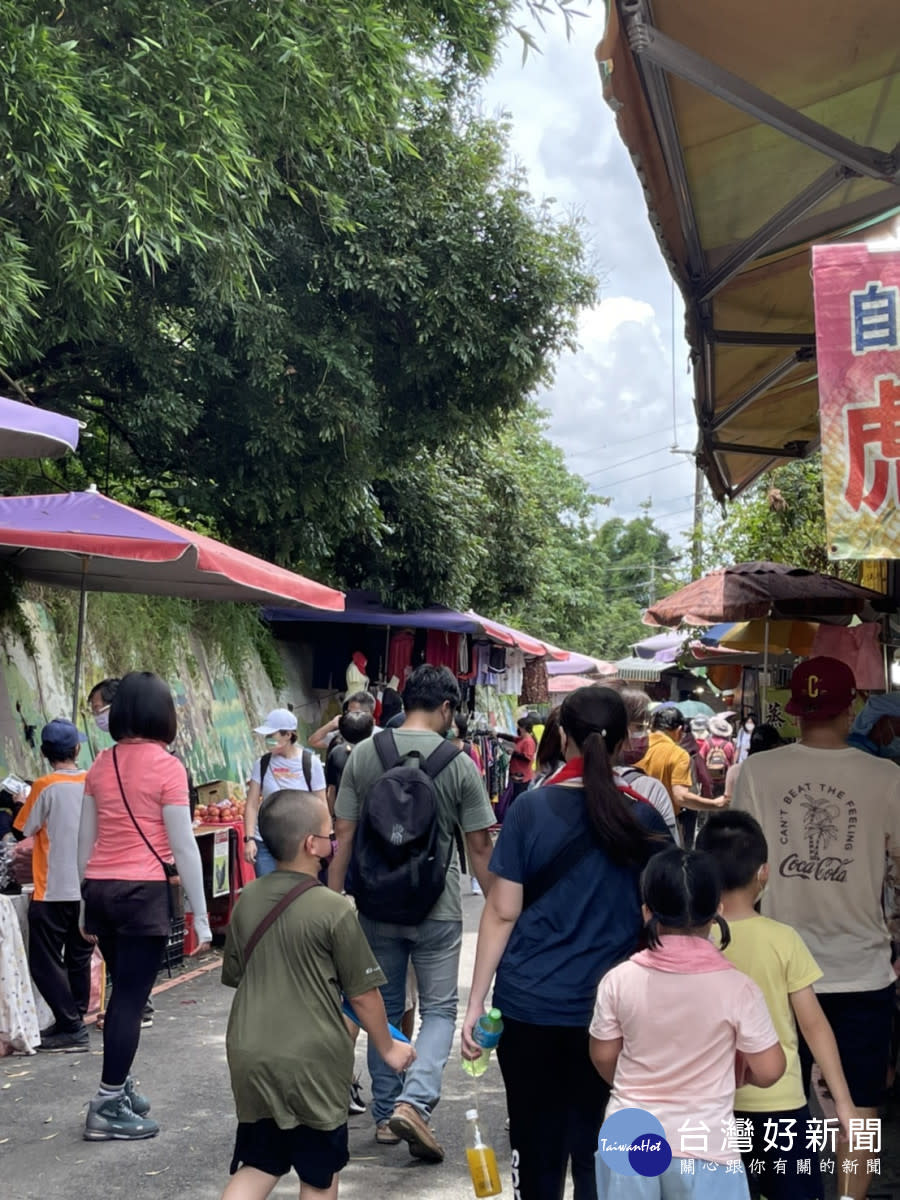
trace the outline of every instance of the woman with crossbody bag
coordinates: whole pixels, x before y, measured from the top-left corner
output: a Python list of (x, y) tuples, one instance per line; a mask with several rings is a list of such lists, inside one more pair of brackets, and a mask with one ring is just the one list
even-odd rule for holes
[[(641, 926), (639, 873), (653, 853), (673, 844), (661, 814), (641, 797), (625, 794), (613, 774), (613, 764), (628, 735), (627, 714), (621, 697), (609, 688), (583, 687), (567, 697), (560, 709), (561, 746), (566, 765), (542, 786), (520, 795), (507, 814), (490, 863), (494, 879), (482, 913), (470, 999), (462, 1029), (462, 1053), (471, 1060), (481, 1052), (471, 1036), (494, 979), (493, 1004), (503, 1012), (504, 1030), (496, 1051), (506, 1090), (515, 1190), (521, 1200), (561, 1200), (571, 1157), (575, 1200), (596, 1200), (594, 1154), (609, 1090), (590, 1065), (588, 1032), (598, 983), (607, 970), (637, 949)], [(547, 1079), (553, 1079), (553, 1101), (547, 1102)]]
[(123, 677), (110, 708), (109, 730), (117, 745), (101, 752), (87, 773), (79, 839), (79, 867), (83, 883), (85, 933), (97, 939), (113, 986), (105, 1021), (103, 1065), (100, 1087), (89, 1106), (84, 1135), (86, 1140), (129, 1140), (153, 1137), (160, 1131), (157, 1123), (148, 1117), (150, 1102), (135, 1091), (130, 1071), (139, 1044), (142, 1012), (160, 967), (172, 919), (181, 900), (181, 886), (191, 904), (198, 943), (195, 955), (209, 948), (211, 940), (199, 853), (191, 825), (187, 773), (182, 763), (167, 751), (178, 729), (172, 693), (160, 678), (149, 672), (134, 672)]

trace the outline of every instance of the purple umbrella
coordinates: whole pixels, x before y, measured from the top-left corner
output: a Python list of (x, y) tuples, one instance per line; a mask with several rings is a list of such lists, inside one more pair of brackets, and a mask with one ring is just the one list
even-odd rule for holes
[(79, 437), (79, 424), (78, 420), (0, 396), (0, 459), (60, 457), (77, 448)]

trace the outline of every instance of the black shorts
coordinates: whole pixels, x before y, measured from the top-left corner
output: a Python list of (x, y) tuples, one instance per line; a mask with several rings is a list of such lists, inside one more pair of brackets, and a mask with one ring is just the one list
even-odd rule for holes
[[(753, 1150), (742, 1155), (751, 1197), (763, 1196), (768, 1200), (823, 1200), (824, 1187), (818, 1152), (808, 1148), (808, 1135), (807, 1124), (811, 1118), (809, 1108), (805, 1106), (799, 1110), (775, 1112), (755, 1112), (735, 1111), (735, 1118), (749, 1120), (753, 1129)], [(777, 1123), (771, 1131), (775, 1137), (776, 1149), (765, 1149), (767, 1121)], [(836, 1156), (829, 1145), (823, 1155), (827, 1158)], [(776, 1169), (775, 1163), (781, 1159), (784, 1167)], [(794, 1121), (793, 1125), (782, 1123)]]
[(85, 931), (100, 938), (118, 935), (135, 936), (168, 937), (170, 930), (170, 886), (167, 881), (128, 881), (88, 879), (83, 882), (82, 892), (85, 903)]
[(331, 1184), (334, 1175), (342, 1170), (349, 1160), (348, 1127), (346, 1123), (334, 1130), (322, 1131), (303, 1126), (282, 1130), (273, 1119), (265, 1119), (252, 1123), (239, 1123), (230, 1171), (232, 1175), (242, 1166), (252, 1167), (267, 1174), (278, 1177), (285, 1175), (293, 1168), (303, 1183), (321, 1190), (327, 1189)]
[[(885, 988), (871, 991), (840, 993), (817, 993), (817, 998), (833, 1030), (851, 1097), (857, 1107), (878, 1108), (885, 1100), (895, 997), (895, 983)], [(799, 1049), (805, 1092), (809, 1097), (812, 1056), (801, 1034), (799, 1041)]]

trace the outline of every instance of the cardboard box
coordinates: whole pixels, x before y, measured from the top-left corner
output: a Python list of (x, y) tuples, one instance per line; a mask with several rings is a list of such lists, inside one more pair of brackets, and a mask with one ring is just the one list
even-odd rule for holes
[(197, 785), (198, 803), (206, 806), (227, 801), (230, 796), (238, 797), (241, 793), (240, 785), (232, 781), (216, 780)]

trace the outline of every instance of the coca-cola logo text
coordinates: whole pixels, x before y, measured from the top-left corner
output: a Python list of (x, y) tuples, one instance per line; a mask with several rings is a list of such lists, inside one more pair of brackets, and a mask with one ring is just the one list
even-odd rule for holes
[(826, 857), (819, 859), (801, 859), (796, 853), (791, 853), (780, 864), (779, 873), (782, 877), (791, 878), (813, 879), (818, 881), (845, 882), (847, 877), (847, 868), (854, 860), (850, 858)]

